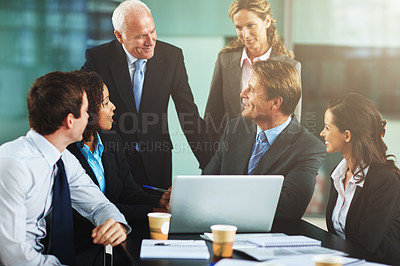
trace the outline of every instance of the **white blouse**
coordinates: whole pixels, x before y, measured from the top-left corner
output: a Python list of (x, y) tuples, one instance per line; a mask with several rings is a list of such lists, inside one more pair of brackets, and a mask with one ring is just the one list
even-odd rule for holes
[[(357, 184), (356, 179), (352, 176), (346, 188), (344, 188), (345, 175), (348, 168), (346, 159), (343, 159), (338, 165), (333, 172), (331, 176), (333, 180), (334, 186), (338, 194), (336, 204), (333, 210), (332, 217), (333, 226), (336, 232), (341, 238), (346, 239), (345, 234), (345, 228), (347, 215), (353, 198), (357, 187), (358, 186), (362, 188), (365, 180)], [(364, 176), (366, 176), (369, 170), (369, 166), (364, 169)], [(358, 168), (356, 172), (360, 169)]]

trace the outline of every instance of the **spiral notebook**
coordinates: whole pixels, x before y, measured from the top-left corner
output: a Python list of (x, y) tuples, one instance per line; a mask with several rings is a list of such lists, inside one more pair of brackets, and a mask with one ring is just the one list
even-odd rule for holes
[(210, 255), (206, 244), (204, 240), (156, 240), (144, 239), (141, 244), (140, 257), (142, 259), (205, 259), (209, 259)]
[(293, 236), (289, 236), (269, 237), (261, 237), (249, 238), (248, 241), (249, 242), (261, 247), (271, 247), (269, 248), (276, 247), (302, 247), (317, 246), (321, 246), (321, 241), (301, 235), (297, 235)]

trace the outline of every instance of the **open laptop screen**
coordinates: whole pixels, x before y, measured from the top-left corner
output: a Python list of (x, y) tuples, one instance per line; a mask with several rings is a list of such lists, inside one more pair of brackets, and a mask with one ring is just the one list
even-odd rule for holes
[(283, 182), (283, 176), (279, 175), (228, 175), (210, 176), (203, 175), (199, 176), (176, 176), (173, 181), (173, 185), (170, 203), (170, 211), (172, 215), (170, 233), (196, 233), (210, 231), (211, 224), (230, 224), (238, 227), (238, 232), (269, 232), (272, 226), (273, 221)]

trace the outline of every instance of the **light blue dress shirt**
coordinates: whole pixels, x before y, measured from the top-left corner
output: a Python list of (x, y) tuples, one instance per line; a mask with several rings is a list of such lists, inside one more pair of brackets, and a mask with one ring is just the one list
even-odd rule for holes
[[(125, 52), (127, 60), (127, 62), (130, 74), (132, 85), (132, 91), (133, 89), (133, 80), (135, 69), (135, 63), (137, 59), (138, 58), (136, 58), (128, 52), (124, 46), (125, 45), (122, 45), (123, 49)], [(146, 62), (145, 63), (143, 67), (143, 71), (145, 75), (146, 72), (147, 66), (147, 59), (142, 59)]]
[(85, 144), (81, 145), (81, 142), (77, 142), (76, 144), (90, 166), (97, 179), (100, 189), (104, 194), (105, 192), (105, 187), (106, 185), (104, 175), (104, 168), (102, 162), (102, 156), (104, 149), (101, 139), (98, 133), (97, 132), (98, 141), (97, 146), (96, 144), (93, 154), (91, 151), (89, 147)]
[[(282, 132), (289, 124), (291, 121), (292, 117), (290, 115), (289, 117), (285, 122), (278, 126), (274, 128), (270, 129), (264, 131), (266, 135), (269, 145), (264, 145), (262, 153), (262, 157), (265, 154), (270, 147), (274, 143), (277, 138)], [(254, 151), (256, 143), (257, 137), (262, 130), (258, 125), (257, 127), (257, 132), (256, 137), (254, 142), (252, 151)]]
[[(128, 68), (130, 74), (132, 86), (132, 91), (133, 89), (133, 84), (135, 69), (136, 71), (135, 63), (138, 59), (129, 53), (126, 49), (122, 43), (122, 45), (123, 49), (126, 55)], [(145, 62), (143, 67), (143, 71), (144, 75), (146, 75), (147, 63), (147, 59), (143, 59)], [(136, 150), (139, 151), (140, 151), (139, 147), (139, 143), (136, 143)], [(140, 95), (143, 95), (143, 86), (142, 88), (142, 93), (141, 91)]]
[(55, 256), (42, 254), (43, 245), (38, 242), (46, 236), (46, 225), (45, 216), (51, 211), (52, 205), (53, 187), (54, 177), (58, 169), (56, 163), (61, 156), (64, 163), (70, 190), (72, 207), (97, 226), (103, 224), (107, 219), (111, 218), (125, 225), (128, 234), (131, 230), (124, 217), (119, 211), (104, 195), (85, 172), (76, 158), (67, 149), (60, 153), (58, 149), (42, 136), (31, 129), (26, 135), (0, 146), (0, 260), (0, 264), (11, 265), (61, 265)]

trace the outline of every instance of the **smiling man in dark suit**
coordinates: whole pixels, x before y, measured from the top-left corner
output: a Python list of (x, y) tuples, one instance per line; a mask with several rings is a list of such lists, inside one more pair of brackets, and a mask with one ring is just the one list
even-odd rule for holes
[(128, 158), (132, 172), (138, 184), (146, 184), (166, 188), (171, 187), (171, 176), (172, 166), (171, 151), (173, 147), (168, 130), (167, 109), (170, 95), (174, 101), (181, 126), (191, 148), (200, 164), (202, 170), (211, 159), (212, 153), (206, 131), (204, 122), (199, 115), (189, 84), (181, 49), (166, 43), (157, 40), (156, 28), (150, 11), (145, 4), (137, 0), (123, 1), (115, 10), (112, 18), (116, 40), (93, 48), (86, 51), (86, 61), (82, 70), (99, 72), (110, 92), (110, 99), (117, 107), (115, 130), (123, 139), (125, 152)]
[(271, 60), (255, 62), (253, 66), (254, 73), (249, 81), (248, 86), (241, 94), (245, 107), (242, 113), (243, 117), (230, 121), (220, 141), (220, 146), (203, 173), (207, 175), (223, 174), (228, 175), (241, 175), (245, 174), (258, 175), (275, 174), (284, 176), (284, 181), (276, 213), (275, 219), (301, 219), (312, 197), (316, 181), (316, 174), (325, 157), (326, 153), (323, 143), (300, 124), (292, 115), (300, 98), (301, 91), (299, 74), (293, 66), (288, 63)]

